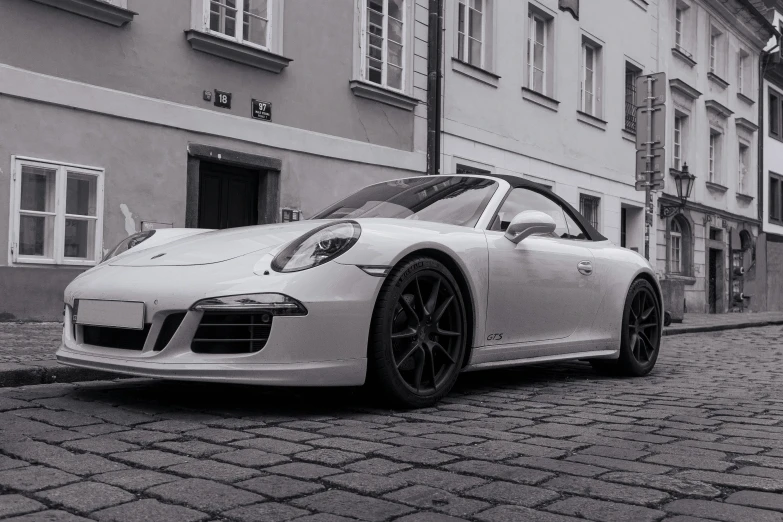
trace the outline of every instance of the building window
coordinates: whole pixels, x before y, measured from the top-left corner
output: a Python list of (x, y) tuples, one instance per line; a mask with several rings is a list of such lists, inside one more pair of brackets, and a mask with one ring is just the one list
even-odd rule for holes
[(528, 71), (528, 88), (533, 90), (542, 94), (546, 92), (546, 72), (547, 62), (546, 57), (547, 51), (546, 47), (547, 37), (547, 21), (542, 17), (531, 12), (529, 14), (529, 23), (527, 49)]
[(693, 59), (693, 54), (689, 51), (694, 48), (694, 36), (696, 32), (695, 19), (691, 12), (690, 5), (683, 0), (674, 0), (674, 48), (691, 59)]
[(749, 153), (749, 146), (740, 142), (739, 147), (738, 183), (738, 192), (741, 194), (747, 194), (749, 188), (748, 183)]
[(745, 50), (740, 50), (738, 54), (737, 73), (737, 85), (738, 93), (746, 96), (750, 96), (752, 92), (752, 80), (751, 65), (752, 61), (750, 55)]
[(458, 6), (458, 59), (480, 68), (484, 68), (484, 32), (485, 6), (486, 0), (460, 0)]
[(487, 175), (492, 173), (488, 170), (461, 164), (456, 164), (456, 174), (481, 175)]
[(673, 168), (676, 170), (681, 171), (683, 162), (682, 159), (684, 154), (683, 145), (683, 131), (685, 118), (679, 115), (675, 115), (674, 124), (674, 130), (673, 137), (674, 141), (673, 152), (674, 163)]
[(718, 132), (711, 129), (710, 131), (709, 144), (709, 154), (708, 181), (712, 183), (719, 184), (721, 180), (721, 169), (722, 147), (722, 135)]
[(16, 159), (12, 176), (13, 212), (12, 256), (14, 263), (34, 263), (88, 265), (95, 264), (101, 257), (103, 198), (103, 171), (34, 160)]
[(710, 26), (709, 55), (709, 72), (721, 78), (725, 78), (726, 68), (726, 44), (727, 40), (723, 32), (714, 26)]
[(636, 82), (642, 70), (626, 62), (625, 83), (625, 129), (636, 134), (637, 124), (636, 110), (637, 102)]
[(675, 11), (675, 47), (681, 50), (683, 46), (683, 27), (684, 9), (678, 6)]
[(269, 50), (270, 46), (272, 28), (270, 23), (273, 0), (207, 0), (204, 5), (208, 18), (208, 31), (214, 34), (229, 38), (243, 44), (247, 44)]
[(771, 173), (770, 172), (769, 183), (769, 221), (779, 224), (783, 224), (783, 176)]
[(365, 0), (365, 8), (363, 14), (365, 32), (363, 40), (365, 48), (362, 64), (363, 79), (382, 86), (401, 91), (403, 90), (405, 62), (404, 50), (405, 34), (405, 11), (404, 0)]
[(670, 263), (669, 267), (670, 273), (677, 274), (682, 273), (682, 232), (679, 220), (675, 219), (671, 222), (669, 249), (669, 255)]
[(781, 129), (781, 101), (783, 98), (778, 93), (773, 91), (770, 88), (769, 95), (769, 130), (770, 136), (779, 139), (783, 139), (783, 129)]
[(580, 99), (580, 110), (583, 112), (593, 116), (600, 117), (601, 113), (600, 93), (601, 83), (601, 47), (593, 42), (583, 38), (581, 49)]
[(710, 72), (717, 74), (717, 56), (718, 40), (719, 36), (713, 31), (710, 37), (709, 60)]
[(599, 210), (600, 198), (583, 194), (580, 194), (580, 212), (595, 229), (599, 230)]

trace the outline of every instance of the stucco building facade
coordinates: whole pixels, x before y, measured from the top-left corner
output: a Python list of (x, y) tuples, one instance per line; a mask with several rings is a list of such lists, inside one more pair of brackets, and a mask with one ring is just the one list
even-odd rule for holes
[(104, 251), (130, 233), (148, 228), (239, 226), (307, 216), (358, 187), (374, 181), (423, 173), (426, 165), (426, 89), (427, 5), (425, 0), (371, 0), (367, 2), (264, 0), (105, 0), (4, 0), (0, 8), (0, 242), (8, 253), (0, 258), (0, 314), (3, 319), (60, 319), (63, 289), (78, 273), (99, 261)]

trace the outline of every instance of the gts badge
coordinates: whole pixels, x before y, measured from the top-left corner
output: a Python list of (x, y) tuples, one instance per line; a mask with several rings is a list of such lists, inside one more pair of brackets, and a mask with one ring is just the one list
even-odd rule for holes
[(503, 333), (492, 333), (494, 334), (489, 334), (487, 338), (487, 341), (499, 341), (503, 339)]

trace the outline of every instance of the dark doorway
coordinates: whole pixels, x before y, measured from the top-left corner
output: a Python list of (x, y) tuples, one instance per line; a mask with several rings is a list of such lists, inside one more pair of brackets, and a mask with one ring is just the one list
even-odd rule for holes
[(627, 210), (624, 206), (621, 209), (620, 238), (620, 247), (627, 247)]
[(720, 293), (722, 289), (722, 285), (720, 279), (722, 272), (722, 259), (723, 251), (718, 249), (710, 249), (709, 250), (708, 283), (708, 301), (709, 313), (719, 313)]
[(228, 165), (201, 161), (199, 172), (199, 185), (198, 228), (221, 229), (245, 226), (258, 224), (259, 171)]

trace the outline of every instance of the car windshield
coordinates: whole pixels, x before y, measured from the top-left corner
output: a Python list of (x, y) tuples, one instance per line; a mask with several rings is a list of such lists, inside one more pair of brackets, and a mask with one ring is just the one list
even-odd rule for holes
[(441, 176), (424, 176), (381, 183), (366, 187), (319, 213), (312, 219), (385, 218), (417, 220), (472, 227), (475, 225), (498, 186), (496, 181), (481, 178)]

